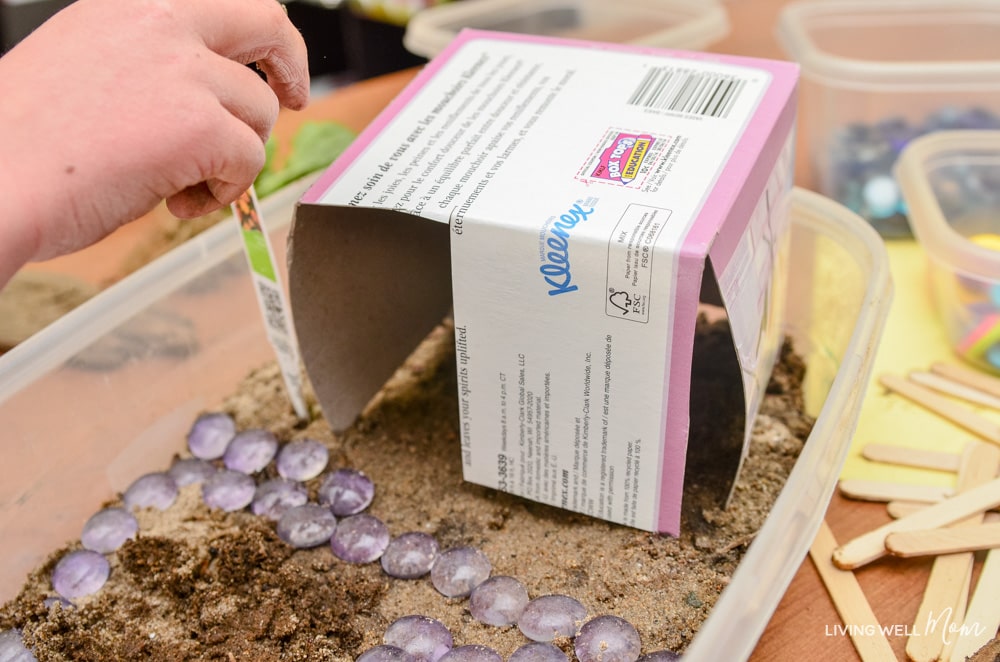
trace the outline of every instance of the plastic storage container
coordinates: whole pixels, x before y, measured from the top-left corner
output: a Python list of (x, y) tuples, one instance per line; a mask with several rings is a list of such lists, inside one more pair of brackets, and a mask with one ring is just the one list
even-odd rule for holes
[(1000, 374), (1000, 219), (1000, 131), (938, 132), (912, 141), (903, 152), (896, 166), (896, 176), (910, 212), (910, 224), (927, 257), (930, 292), (950, 343), (957, 354), (977, 366)]
[(787, 54), (802, 65), (800, 119), (812, 180), (806, 185), (840, 202), (869, 220), (884, 237), (909, 236), (906, 208), (892, 175), (892, 167), (902, 149), (911, 138), (936, 130), (1000, 128), (1000, 4), (992, 0), (845, 0), (836, 2), (794, 2), (783, 8), (778, 21), (778, 38)]
[[(169, 466), (173, 454), (184, 450), (186, 432), (197, 413), (217, 406), (242, 377), (271, 357), (235, 227), (225, 222), (200, 235), (85, 304), (0, 358), (0, 427), (4, 434), (7, 472), (0, 487), (0, 600), (13, 598), (27, 571), (53, 550), (80, 535), (82, 525), (98, 506), (141, 474)], [(876, 233), (861, 219), (819, 195), (799, 190), (794, 193), (790, 264), (796, 287), (789, 292), (787, 329), (808, 364), (807, 405), (818, 421), (776, 504), (731, 581), (689, 649), (684, 660), (746, 660), (803, 559), (821, 521), (848, 448), (889, 304), (890, 284), (886, 252)], [(277, 248), (283, 245), (293, 205), (303, 188), (280, 191), (261, 203), (265, 222), (286, 225), (273, 233)]]
[(691, 50), (701, 50), (726, 36), (729, 31), (728, 15), (724, 7), (715, 0), (622, 0), (612, 3), (601, 0), (465, 0), (459, 2), (435, 6), (419, 12), (409, 21), (403, 43), (410, 52), (429, 58), (439, 53), (462, 28), (563, 37)]

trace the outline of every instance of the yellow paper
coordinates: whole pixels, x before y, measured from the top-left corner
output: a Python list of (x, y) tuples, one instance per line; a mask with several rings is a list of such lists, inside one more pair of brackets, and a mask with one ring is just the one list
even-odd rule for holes
[[(860, 414), (858, 426), (841, 477), (847, 479), (863, 479), (927, 485), (954, 486), (954, 473), (910, 468), (868, 461), (860, 456), (865, 444), (872, 442), (929, 450), (958, 453), (968, 441), (976, 438), (973, 434), (898, 395), (889, 393), (877, 383), (879, 375), (889, 373), (905, 376), (912, 371), (926, 371), (935, 360), (962, 364), (961, 359), (952, 351), (930, 293), (925, 252), (913, 239), (886, 240), (894, 288), (894, 297)], [(955, 399), (971, 410), (995, 420), (1000, 420), (996, 412)]]

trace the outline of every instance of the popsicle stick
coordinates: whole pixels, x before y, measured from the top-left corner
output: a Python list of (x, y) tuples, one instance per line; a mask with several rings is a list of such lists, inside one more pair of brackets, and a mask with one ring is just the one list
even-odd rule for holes
[(861, 453), (863, 458), (873, 461), (917, 468), (954, 472), (958, 471), (961, 456), (960, 454), (909, 448), (887, 444), (869, 443), (864, 446)]
[(915, 384), (897, 375), (885, 374), (880, 377), (880, 383), (892, 391), (904, 396), (931, 411), (993, 443), (1000, 445), (1000, 426), (992, 421), (963, 407), (925, 387)]
[(831, 561), (833, 551), (837, 548), (837, 541), (824, 520), (810, 550), (810, 556), (832, 600), (837, 611), (845, 625), (855, 647), (863, 662), (881, 662), (897, 659), (879, 623), (853, 573), (835, 567)]
[[(1000, 584), (1000, 549), (988, 552), (982, 565), (977, 583), (968, 605), (964, 621), (957, 635), (954, 647), (947, 662), (962, 662), (989, 642), (1000, 629), (1000, 591), (996, 589)], [(1000, 515), (990, 513), (985, 517), (987, 523), (1000, 523)]]
[(884, 543), (886, 548), (892, 555), (906, 558), (920, 556), (950, 554), (1000, 548), (1000, 524), (993, 523), (957, 528), (948, 527), (922, 530), (913, 530), (893, 532), (887, 535)]
[[(959, 591), (959, 598), (955, 609), (952, 618), (947, 619), (951, 627), (958, 627), (967, 609), (972, 578), (972, 564), (970, 562), (964, 575), (964, 580)], [(955, 647), (957, 637), (954, 632), (947, 632), (943, 634), (944, 644), (940, 654), (939, 660), (949, 660)], [(949, 557), (938, 557), (941, 558), (951, 558)]]
[[(928, 507), (929, 503), (922, 503), (903, 501), (891, 501), (886, 504), (887, 512), (889, 516), (895, 519), (901, 518)], [(994, 508), (991, 512), (994, 512), (998, 509)]]
[(845, 479), (838, 482), (838, 490), (844, 497), (859, 500), (882, 502), (888, 502), (896, 500), (925, 503), (936, 503), (952, 495), (955, 491), (950, 487), (904, 484), (858, 479)]
[(887, 513), (895, 520), (925, 509), (930, 504), (905, 501), (891, 501), (886, 504)]
[(994, 409), (1000, 409), (1000, 397), (985, 392), (976, 388), (958, 382), (933, 372), (917, 372), (909, 373), (908, 378), (915, 383), (945, 394), (953, 396), (974, 404), (985, 406)]
[(1000, 379), (979, 371), (960, 365), (941, 362), (934, 362), (931, 367), (932, 372), (955, 382), (978, 390), (996, 397), (1000, 398)]
[(890, 533), (943, 527), (978, 512), (983, 512), (1000, 505), (1000, 478), (996, 478), (987, 483), (959, 494), (905, 517), (892, 521), (853, 539), (837, 548), (833, 555), (833, 564), (842, 569), (854, 569), (884, 556), (887, 552), (885, 545), (886, 538)]
[[(964, 617), (974, 558), (971, 553), (939, 555), (934, 561), (913, 626), (913, 635), (908, 638), (906, 648), (907, 657), (913, 662), (934, 662), (945, 655), (949, 634), (948, 627)], [(973, 441), (964, 447), (955, 490), (962, 492), (983, 484), (994, 478), (1000, 466), (1000, 447)], [(982, 514), (977, 514), (952, 524), (950, 530), (957, 530), (981, 524), (983, 518)], [(887, 549), (892, 536), (906, 534), (890, 534), (886, 540)], [(951, 618), (942, 618), (942, 614), (948, 614)]]

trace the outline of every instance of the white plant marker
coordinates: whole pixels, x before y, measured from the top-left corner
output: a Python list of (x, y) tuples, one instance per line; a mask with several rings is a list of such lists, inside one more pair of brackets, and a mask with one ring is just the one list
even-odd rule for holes
[(290, 401), (299, 420), (308, 420), (308, 413), (303, 394), (299, 353), (289, 314), (290, 310), (275, 262), (274, 253), (260, 213), (255, 191), (252, 186), (231, 204), (234, 216), (239, 224), (245, 253), (252, 277), (255, 291), (269, 341), (276, 355)]

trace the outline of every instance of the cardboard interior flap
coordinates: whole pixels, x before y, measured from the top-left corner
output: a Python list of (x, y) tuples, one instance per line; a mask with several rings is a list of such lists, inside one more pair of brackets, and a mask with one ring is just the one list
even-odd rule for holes
[(303, 360), (326, 419), (336, 431), (348, 426), (401, 363), (443, 318), (451, 308), (451, 277), (448, 227), (443, 224), (385, 210), (365, 208), (342, 208), (335, 215), (308, 205), (299, 205), (291, 232), (289, 256), (289, 288)]

